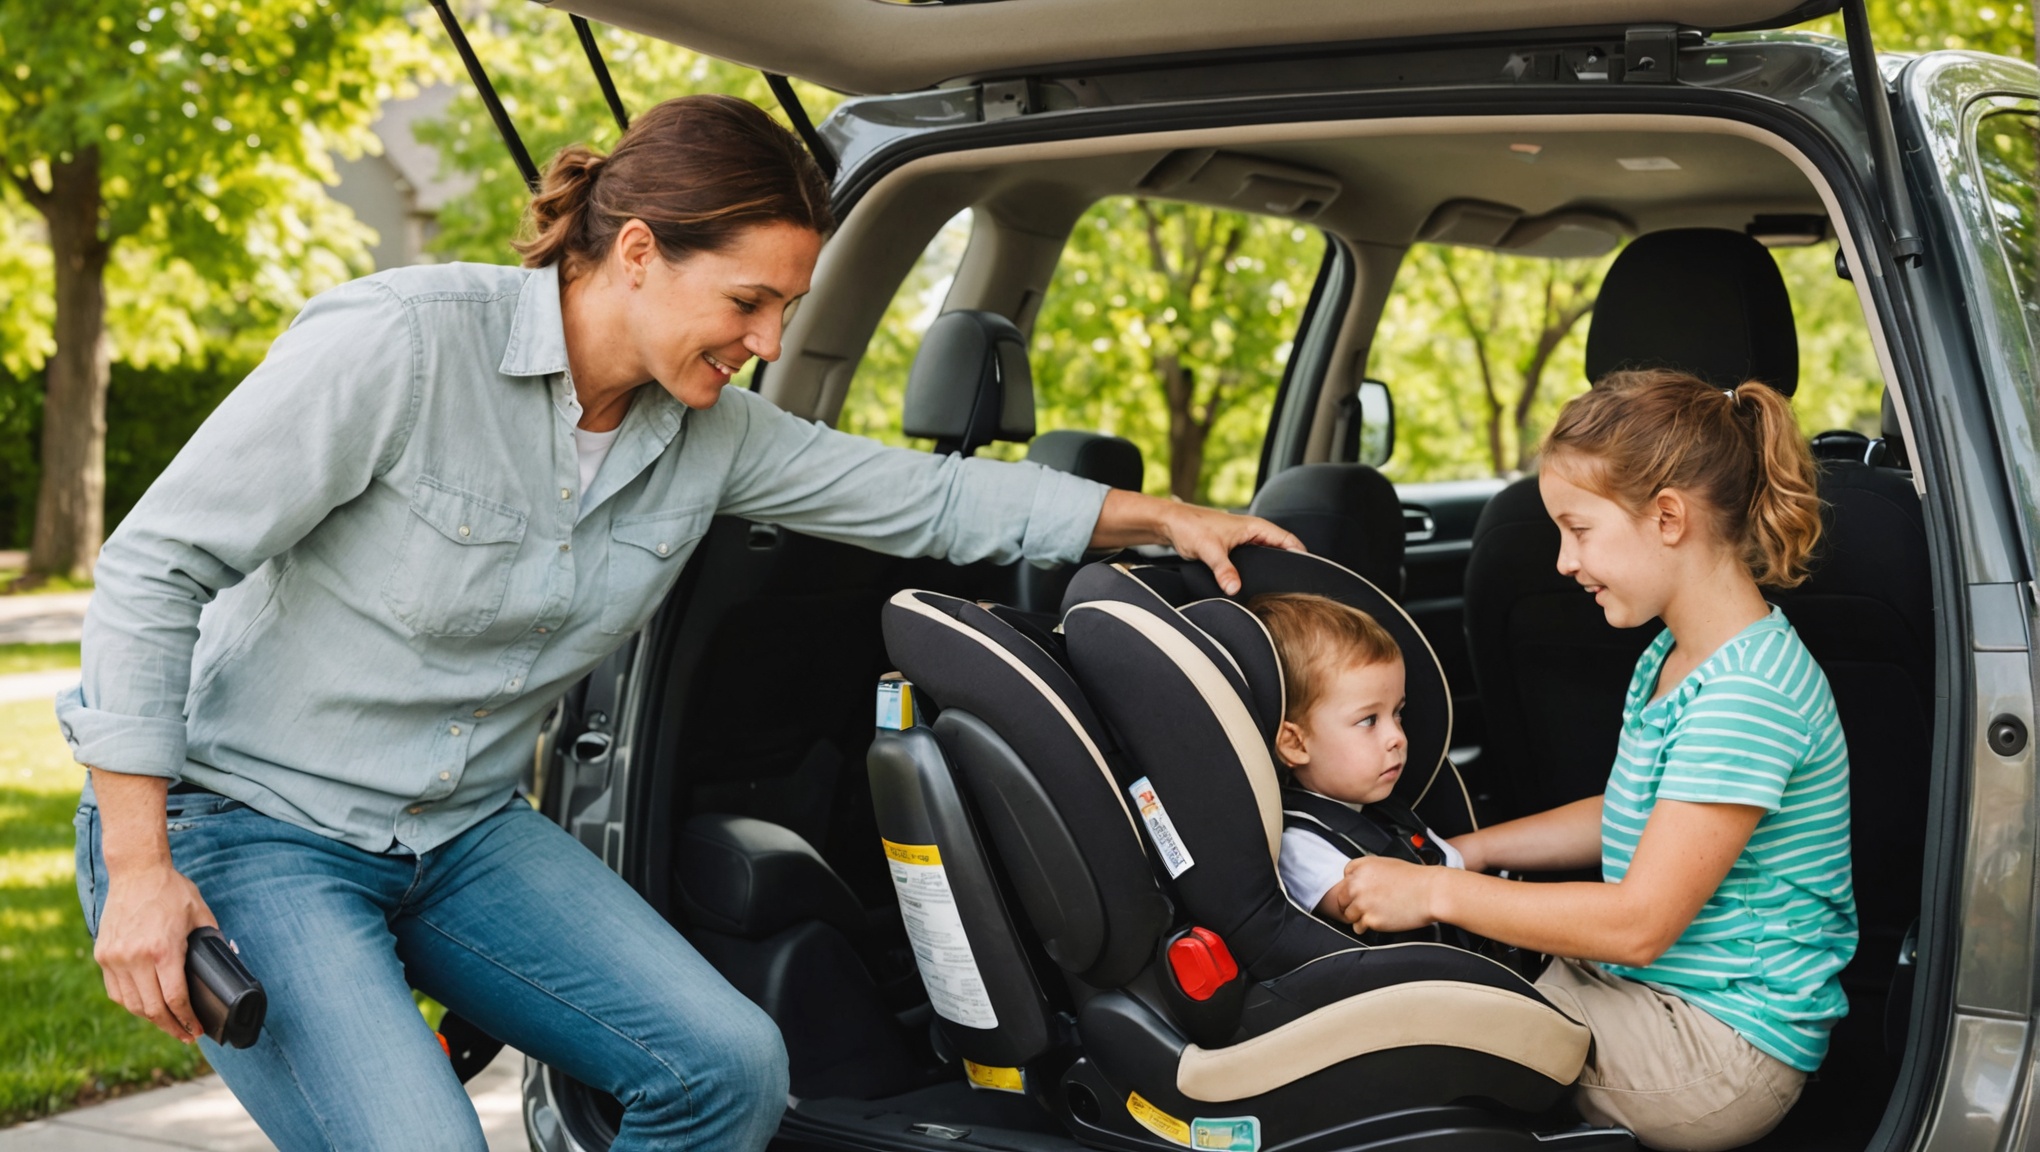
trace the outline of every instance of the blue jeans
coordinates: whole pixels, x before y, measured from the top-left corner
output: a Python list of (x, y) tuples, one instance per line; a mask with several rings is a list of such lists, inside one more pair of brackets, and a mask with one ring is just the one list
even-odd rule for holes
[[(169, 796), (169, 836), (175, 867), (192, 880), (269, 995), (268, 1017), (258, 1044), (241, 1051), (201, 1040), (205, 1055), (266, 1133), (284, 1152), (422, 1149), (444, 1152), (486, 1149), (476, 1112), (410, 994), (414, 987), (526, 1054), (614, 1095), (626, 1109), (614, 1149), (762, 1149), (786, 1104), (787, 1062), (778, 1029), (615, 874), (560, 828), (518, 800), (424, 856), (366, 853), (207, 792)], [(77, 812), (79, 892), (89, 928), (96, 934), (107, 890), (97, 807), (87, 802)]]

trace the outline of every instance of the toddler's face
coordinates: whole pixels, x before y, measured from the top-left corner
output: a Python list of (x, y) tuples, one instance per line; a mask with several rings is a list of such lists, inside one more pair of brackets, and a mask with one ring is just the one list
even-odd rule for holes
[(1340, 668), (1325, 694), (1304, 716), (1301, 723), (1284, 721), (1277, 738), (1277, 750), (1294, 771), (1299, 784), (1312, 791), (1346, 802), (1368, 804), (1387, 798), (1406, 766), (1407, 746), (1401, 720), (1405, 689), (1405, 664), (1399, 659), (1385, 663)]

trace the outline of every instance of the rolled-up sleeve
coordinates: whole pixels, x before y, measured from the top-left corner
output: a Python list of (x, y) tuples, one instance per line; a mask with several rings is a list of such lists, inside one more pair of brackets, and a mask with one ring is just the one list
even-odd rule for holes
[(186, 702), (201, 610), (219, 593), (307, 535), (332, 509), (358, 495), (397, 457), (417, 413), (418, 337), (412, 318), (389, 289), (372, 281), (356, 281), (315, 298), (272, 347), (266, 359), (210, 416), (104, 545), (95, 568), (96, 587), (83, 628), (82, 683), (57, 699), (59, 722), (78, 762), (113, 772), (179, 778), (186, 755)]
[(886, 446), (792, 416), (752, 393), (731, 387), (711, 412), (716, 418), (737, 421), (735, 457), (718, 510), (901, 556), (934, 556), (955, 562), (1080, 559), (1092, 536), (1108, 490), (1101, 484), (1034, 464), (939, 456)]

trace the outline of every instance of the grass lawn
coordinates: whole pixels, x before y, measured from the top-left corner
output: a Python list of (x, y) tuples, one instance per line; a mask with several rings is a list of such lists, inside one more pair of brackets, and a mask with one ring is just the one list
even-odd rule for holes
[[(134, 1087), (190, 1077), (206, 1070), (198, 1049), (177, 1043), (107, 999), (75, 893), (72, 821), (83, 772), (71, 759), (46, 699), (0, 704), (0, 1126), (20, 1121)], [(0, 647), (0, 659), (26, 647), (69, 648), (75, 666), (76, 645)]]
[[(80, 643), (11, 644), (0, 645), (0, 675), (77, 668), (80, 664)], [(15, 743), (13, 727), (0, 727), (0, 739), (6, 740), (10, 751)], [(12, 784), (12, 778), (0, 778), (0, 784)], [(53, 721), (49, 732), (55, 733)]]

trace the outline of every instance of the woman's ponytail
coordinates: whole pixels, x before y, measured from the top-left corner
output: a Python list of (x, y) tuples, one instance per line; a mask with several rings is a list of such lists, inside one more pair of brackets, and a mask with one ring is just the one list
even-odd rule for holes
[(1747, 518), (1746, 557), (1757, 583), (1789, 589), (1805, 581), (1810, 558), (1821, 532), (1815, 463), (1785, 397), (1761, 383), (1749, 382), (1733, 390), (1736, 405), (1750, 410), (1743, 416), (1751, 422), (1757, 460)]
[(1719, 537), (1741, 548), (1744, 560), (1757, 584), (1788, 588), (1803, 582), (1822, 529), (1814, 461), (1784, 395), (1758, 380), (1725, 389), (1680, 371), (1652, 369), (1612, 372), (1563, 408), (1543, 448), (1548, 465), (1563, 469), (1568, 479), (1640, 513), (1659, 492), (1675, 488), (1701, 498), (1712, 513)]
[(698, 252), (722, 250), (747, 228), (784, 222), (826, 236), (834, 227), (829, 184), (800, 140), (751, 102), (720, 94), (671, 98), (637, 115), (607, 158), (578, 143), (563, 149), (548, 165), (540, 189), (529, 205), (522, 238), (513, 244), (527, 268), (558, 264), (562, 282), (570, 282), (600, 264), (607, 256), (619, 231), (633, 219), (649, 227), (664, 258), (674, 262)]
[(561, 150), (547, 166), (540, 188), (532, 200), (526, 217), (531, 236), (513, 240), (512, 245), (528, 267), (542, 267), (557, 261), (584, 242), (589, 203), (605, 157), (582, 144), (571, 144)]

